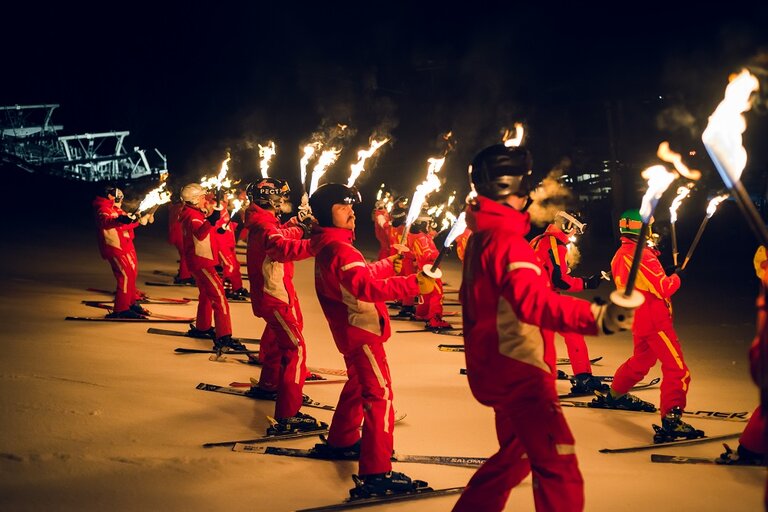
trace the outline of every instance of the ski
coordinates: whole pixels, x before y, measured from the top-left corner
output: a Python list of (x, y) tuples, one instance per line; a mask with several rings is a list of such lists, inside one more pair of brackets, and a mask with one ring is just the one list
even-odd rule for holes
[[(326, 457), (312, 449), (305, 449), (287, 448), (275, 446), (254, 445), (243, 443), (236, 443), (232, 450), (238, 452), (308, 458), (313, 459), (330, 461), (345, 460), (357, 460), (355, 459)], [(391, 462), (416, 463), (443, 465), (472, 468), (477, 468), (487, 460), (486, 458), (418, 455), (414, 455), (400, 454), (395, 452), (391, 458)]]
[[(403, 316), (391, 315), (388, 317), (392, 320), (399, 321), (425, 322), (426, 320), (417, 319), (412, 316), (405, 317)], [(461, 316), (460, 312), (453, 311), (449, 312), (444, 311), (441, 316), (444, 317), (456, 317)]]
[(328, 512), (356, 508), (421, 499), (459, 494), (463, 491), (464, 487), (458, 487), (438, 489), (434, 489), (427, 487), (414, 491), (374, 497), (358, 499), (348, 499), (340, 503), (331, 505), (304, 509), (297, 510), (296, 512)]
[[(326, 375), (347, 376), (347, 371), (343, 369), (322, 368), (314, 367), (307, 367), (307, 370), (313, 373), (325, 374)], [(256, 360), (245, 360), (234, 358), (231, 361), (249, 365), (254, 366), (261, 366), (260, 362)]]
[(440, 351), (451, 352), (464, 352), (464, 344), (440, 344), (439, 343), (438, 348)]
[[(738, 422), (748, 422), (750, 413), (748, 411), (742, 412), (733, 412), (713, 411), (697, 410), (695, 411), (685, 411), (683, 415), (688, 419), (708, 419), (729, 421)], [(560, 401), (561, 406), (566, 407), (586, 408), (604, 411), (618, 411), (634, 413), (651, 414), (658, 414), (658, 411), (638, 411), (623, 409), (614, 409), (594, 406), (591, 401), (578, 401), (564, 399)]]
[[(210, 354), (217, 354), (219, 351), (212, 349), (199, 349), (180, 347), (174, 348), (174, 352), (181, 354), (193, 354), (191, 353), (199, 354), (203, 353)], [(240, 355), (253, 354), (257, 354), (260, 352), (257, 350), (248, 350), (244, 351), (240, 350), (230, 350), (228, 351), (222, 352), (222, 355)]]
[[(186, 304), (190, 300), (185, 298), (181, 299), (162, 297), (150, 297), (146, 295), (136, 301), (141, 304)], [(114, 296), (114, 291), (95, 288), (86, 288), (87, 291), (103, 294)], [(90, 301), (93, 302), (102, 302), (100, 301)]]
[(320, 429), (315, 431), (288, 433), (290, 434), (266, 435), (251, 439), (204, 443), (202, 447), (207, 448), (225, 446), (233, 446), (239, 443), (247, 444), (296, 439), (317, 436), (328, 433), (328, 429)]
[(95, 317), (67, 316), (64, 320), (75, 321), (88, 321), (97, 322), (101, 321), (110, 322), (143, 323), (189, 323), (190, 319), (173, 319), (151, 318), (117, 318)]
[[(572, 380), (576, 376), (570, 375), (563, 371), (558, 369), (557, 372), (557, 380)], [(615, 376), (611, 375), (593, 375), (593, 377), (598, 379), (603, 382), (613, 382)]]
[(700, 464), (715, 465), (725, 467), (744, 467), (763, 468), (767, 466), (764, 464), (740, 464), (736, 463), (728, 464), (718, 462), (719, 457), (696, 457), (677, 455), (651, 454), (651, 462), (660, 463), (689, 464)]
[[(557, 358), (556, 360), (556, 364), (559, 365), (567, 365), (571, 364), (571, 362), (569, 358)], [(603, 359), (602, 355), (599, 357), (593, 358), (588, 361), (592, 364), (593, 364)]]
[[(308, 378), (305, 380), (305, 384), (314, 384), (337, 383), (347, 382), (348, 379), (344, 378), (333, 379), (329, 379), (316, 374), (312, 374), (316, 376), (313, 378)], [(250, 378), (250, 382), (242, 382), (236, 381), (229, 383), (229, 387), (241, 387), (239, 388), (258, 386), (258, 380), (254, 378)]]
[(167, 277), (175, 278), (177, 274), (176, 274), (172, 272), (160, 270), (155, 270), (154, 269), (153, 274), (162, 276)]
[[(639, 383), (632, 387), (630, 391), (635, 391), (652, 387), (659, 383), (661, 379), (657, 377), (653, 379), (647, 383)], [(572, 398), (588, 396), (592, 396), (594, 395), (593, 391), (588, 393), (569, 393), (557, 395), (560, 399), (567, 398)]]
[(188, 284), (169, 282), (147, 281), (145, 281), (145, 285), (152, 286), (175, 287), (196, 287), (196, 284)]
[[(155, 318), (167, 320), (175, 320), (193, 322), (195, 319), (192, 317), (183, 317), (171, 315), (167, 315), (150, 312), (147, 316), (150, 318)], [(113, 311), (113, 306), (108, 303), (104, 303), (96, 301), (82, 301), (87, 306), (96, 308), (105, 309), (109, 311)]]
[[(154, 328), (148, 328), (147, 332), (151, 334), (155, 334), (186, 337), (188, 338), (206, 340), (211, 340), (211, 337), (198, 337), (190, 336), (187, 332), (183, 331), (179, 331), (166, 329)], [(260, 339), (253, 338), (237, 337), (232, 337), (232, 340), (242, 343), (256, 344), (260, 344)]]
[[(257, 400), (271, 400), (254, 397), (249, 395), (247, 390), (240, 388), (229, 387), (203, 383), (199, 383), (196, 388), (196, 389), (200, 390), (237, 395)], [(302, 405), (331, 411), (335, 410), (335, 406), (321, 403), (311, 399), (311, 398), (304, 394), (303, 404)]]
[(733, 438), (741, 436), (741, 432), (712, 436), (708, 436), (692, 439), (685, 439), (660, 443), (651, 443), (619, 448), (606, 448), (598, 450), (601, 453), (624, 453), (640, 451), (671, 446), (676, 446), (692, 444), (696, 444)]
[(461, 329), (457, 327), (449, 327), (451, 328), (428, 329), (427, 328), (407, 330), (396, 330), (396, 333), (410, 333), (425, 332), (429, 332), (436, 333), (446, 331), (457, 331)]
[[(228, 302), (231, 303), (251, 303), (251, 302), (250, 298), (235, 298), (227, 297)], [(195, 297), (184, 297), (184, 300), (191, 301), (195, 301), (195, 302), (199, 300), (199, 298)]]

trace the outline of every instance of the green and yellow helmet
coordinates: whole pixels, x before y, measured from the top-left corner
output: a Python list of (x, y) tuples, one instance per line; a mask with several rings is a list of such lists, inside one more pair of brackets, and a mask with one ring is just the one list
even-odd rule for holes
[(640, 235), (642, 224), (642, 218), (638, 209), (631, 209), (623, 212), (620, 217), (619, 222), (619, 229), (621, 234), (629, 234)]

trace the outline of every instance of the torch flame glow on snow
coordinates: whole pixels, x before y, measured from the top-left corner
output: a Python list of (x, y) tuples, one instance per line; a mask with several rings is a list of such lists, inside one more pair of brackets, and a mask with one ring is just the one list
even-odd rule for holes
[(143, 212), (148, 210), (153, 207), (161, 205), (170, 202), (171, 198), (171, 192), (166, 190), (165, 191), (166, 182), (163, 182), (160, 186), (148, 192), (138, 207), (137, 212)]
[(757, 78), (744, 68), (740, 74), (736, 75), (730, 82), (726, 88), (725, 97), (710, 117), (708, 125), (702, 135), (702, 140), (726, 186), (731, 189), (734, 183), (739, 181), (747, 161), (747, 153), (742, 144), (742, 135), (746, 128), (746, 121), (742, 113), (748, 111), (751, 107), (751, 94), (758, 89), (759, 85)]
[(515, 136), (510, 139), (511, 133), (509, 130), (505, 130), (505, 133), (502, 139), (503, 142), (506, 147), (518, 147), (521, 145), (524, 135), (524, 128), (522, 123), (514, 123), (515, 132)]
[(269, 141), (266, 146), (258, 145), (259, 149), (259, 156), (261, 160), (259, 164), (262, 178), (268, 178), (268, 170), (271, 158), (276, 154), (276, 147), (274, 141)]
[(673, 200), (671, 204), (669, 209), (670, 213), (670, 222), (674, 224), (677, 220), (677, 211), (680, 206), (685, 198), (690, 194), (691, 188), (688, 186), (680, 186), (677, 191), (677, 196)]
[(671, 150), (668, 142), (664, 141), (659, 146), (657, 152), (657, 156), (662, 160), (673, 164), (678, 173), (684, 177), (693, 180), (698, 180), (701, 176), (701, 172), (697, 170), (690, 170), (682, 161), (681, 155)]
[(723, 194), (713, 198), (708, 204), (706, 210), (706, 214), (707, 218), (711, 218), (716, 211), (719, 205), (729, 197), (729, 194)]
[[(420, 212), (427, 195), (440, 189), (441, 183), (437, 175), (445, 161), (445, 157), (440, 158), (428, 158), (429, 165), (426, 179), (421, 184), (417, 186), (412, 199), (405, 224), (407, 227), (411, 226), (418, 216)], [(407, 233), (407, 228), (403, 233)]]
[(364, 167), (365, 161), (373, 155), (378, 149), (380, 147), (390, 140), (386, 138), (380, 141), (373, 140), (370, 147), (366, 150), (358, 150), (358, 161), (354, 164), (351, 165), (351, 173), (347, 185), (349, 187), (353, 186), (360, 175), (365, 169)]
[(640, 214), (644, 223), (649, 223), (656, 205), (663, 194), (672, 182), (676, 179), (677, 175), (673, 172), (668, 171), (663, 165), (654, 165), (642, 171), (641, 176), (647, 180), (648, 187), (646, 192), (642, 199), (640, 211)]
[(322, 152), (318, 160), (318, 162), (313, 169), (311, 179), (309, 194), (311, 196), (319, 186), (319, 180), (326, 172), (328, 167), (334, 163), (338, 157), (341, 151), (340, 149), (332, 148), (330, 150), (326, 150)]

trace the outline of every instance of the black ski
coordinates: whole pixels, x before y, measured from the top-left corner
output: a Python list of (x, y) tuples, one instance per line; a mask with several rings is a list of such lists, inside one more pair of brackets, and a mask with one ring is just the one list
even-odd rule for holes
[[(186, 299), (158, 298), (145, 298), (143, 299), (136, 300), (136, 303), (143, 304), (150, 304), (173, 305), (179, 305), (188, 304), (190, 301)], [(81, 303), (84, 304), (94, 303), (105, 304), (111, 308), (115, 302), (111, 300), (82, 300)]]
[[(566, 365), (571, 364), (571, 362), (569, 358), (557, 358), (556, 360), (556, 364), (559, 365)], [(588, 361), (592, 364), (593, 364), (603, 359), (602, 355), (599, 357), (593, 358)]]
[(85, 321), (98, 322), (102, 321), (109, 322), (144, 323), (189, 323), (190, 319), (175, 319), (147, 318), (117, 318), (95, 317), (67, 316), (64, 320), (77, 321)]
[(348, 499), (340, 503), (332, 505), (303, 509), (298, 510), (295, 512), (327, 512), (372, 506), (383, 504), (429, 498), (450, 495), (459, 494), (463, 491), (464, 487), (458, 487), (439, 489), (434, 489), (427, 487), (415, 491), (375, 497), (359, 499)]
[[(144, 295), (143, 298), (138, 300), (137, 302), (142, 303), (152, 303), (165, 304), (163, 303), (184, 304), (190, 301), (186, 299), (178, 299), (161, 297), (151, 297)], [(115, 294), (114, 290), (109, 290), (94, 288), (86, 288), (87, 291), (108, 295), (114, 296)]]
[[(203, 353), (214, 354), (218, 353), (218, 351), (211, 349), (198, 349), (192, 348), (178, 347), (174, 349), (174, 352), (181, 354), (199, 354)], [(244, 351), (240, 350), (230, 350), (220, 353), (223, 355), (238, 355), (257, 354), (260, 352), (257, 350), (248, 350)]]
[(460, 331), (460, 328), (456, 327), (449, 327), (451, 328), (430, 329), (424, 328), (420, 329), (406, 330), (396, 330), (396, 333), (410, 333), (425, 332), (438, 333), (448, 331)]
[(328, 433), (328, 429), (322, 429), (318, 430), (305, 432), (297, 432), (288, 434), (272, 435), (266, 435), (251, 439), (216, 442), (211, 442), (201, 445), (206, 448), (225, 446), (233, 446), (239, 443), (249, 443), (247, 444), (296, 439), (317, 436)]
[[(659, 383), (661, 379), (657, 377), (653, 379), (647, 383), (639, 383), (632, 387), (631, 391), (646, 389), (654, 386)], [(593, 391), (588, 393), (570, 393), (562, 394), (558, 395), (560, 399), (567, 398), (572, 398), (588, 396), (592, 396), (594, 395)]]
[[(147, 332), (152, 334), (156, 334), (173, 336), (177, 336), (186, 337), (194, 339), (211, 340), (211, 337), (198, 337), (190, 336), (187, 332), (183, 331), (178, 331), (166, 329), (154, 328), (148, 328)], [(239, 337), (233, 337), (232, 340), (242, 343), (256, 344), (260, 344), (260, 339)]]
[(440, 344), (439, 343), (438, 348), (440, 351), (451, 352), (464, 352), (464, 344)]
[[(255, 445), (243, 443), (236, 443), (232, 451), (283, 456), (309, 458), (313, 459), (330, 461), (341, 460), (351, 460), (347, 458), (338, 458), (326, 457), (322, 454), (312, 449), (301, 449), (272, 446)], [(431, 464), (473, 468), (477, 468), (487, 460), (486, 458), (418, 455), (408, 455), (395, 453), (391, 458), (391, 462), (416, 463)]]
[[(228, 302), (231, 303), (251, 303), (251, 302), (250, 298), (235, 298), (227, 297)], [(184, 300), (189, 301), (195, 301), (195, 302), (199, 300), (199, 298), (195, 297), (184, 297)]]
[[(574, 376), (568, 374), (561, 370), (557, 370), (557, 380), (570, 380), (574, 379)], [(598, 379), (603, 382), (613, 382), (615, 376), (611, 375), (593, 375), (593, 377)]]
[[(257, 400), (270, 400), (250, 396), (247, 389), (215, 385), (203, 383), (199, 383), (196, 387), (196, 389), (200, 390), (237, 395)], [(335, 410), (335, 406), (321, 403), (311, 399), (311, 398), (304, 394), (303, 404), (302, 405), (331, 411)]]
[[(161, 314), (150, 312), (146, 315), (150, 318), (156, 318), (166, 320), (182, 320), (190, 322), (194, 321), (194, 317), (182, 317), (178, 316)], [(89, 307), (104, 309), (112, 312), (114, 308), (113, 309), (113, 304), (96, 301), (82, 301), (83, 304)]]
[(727, 434), (714, 436), (708, 436), (692, 439), (685, 439), (660, 443), (652, 443), (620, 448), (606, 448), (598, 450), (601, 453), (623, 453), (640, 451), (671, 446), (675, 446), (693, 444), (698, 444), (708, 442), (734, 438), (740, 436), (741, 432)]
[(144, 285), (153, 286), (176, 287), (196, 287), (196, 284), (190, 284), (180, 283), (168, 282), (146, 281)]
[[(744, 412), (734, 412), (712, 411), (696, 410), (698, 411), (685, 411), (683, 416), (687, 419), (708, 419), (739, 422), (748, 422), (750, 413), (746, 411)], [(616, 409), (601, 407), (595, 407), (591, 401), (577, 401), (564, 399), (560, 401), (561, 406), (566, 407), (586, 408), (604, 411), (617, 411), (634, 413), (653, 414), (658, 414), (658, 411), (638, 411), (622, 409)]]
[(744, 464), (734, 463), (732, 464), (718, 463), (719, 457), (694, 457), (678, 455), (651, 454), (651, 462), (660, 463), (687, 464), (700, 464), (715, 465), (725, 467), (743, 467), (764, 468), (766, 464)]

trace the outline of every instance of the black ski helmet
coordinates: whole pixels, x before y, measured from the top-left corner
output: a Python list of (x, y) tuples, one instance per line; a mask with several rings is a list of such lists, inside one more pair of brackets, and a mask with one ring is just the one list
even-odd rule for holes
[(313, 215), (321, 227), (333, 227), (332, 212), (332, 206), (336, 204), (346, 204), (351, 205), (358, 204), (362, 202), (360, 194), (356, 187), (353, 186), (349, 187), (345, 185), (337, 183), (326, 183), (319, 187), (309, 198), (309, 202)]
[(485, 148), (475, 156), (469, 168), (470, 180), (476, 192), (480, 195), (496, 200), (512, 195), (526, 198), (535, 186), (532, 174), (532, 155), (527, 149), (520, 147), (508, 147), (503, 144), (497, 144)]
[(111, 195), (115, 200), (115, 202), (121, 202), (124, 196), (121, 190), (113, 183), (109, 183), (104, 185), (98, 190), (97, 194), (101, 197), (107, 198)]
[(290, 188), (287, 182), (276, 178), (263, 178), (251, 183), (246, 187), (246, 193), (250, 201), (262, 207), (271, 207), (280, 210), (283, 203), (290, 193)]

